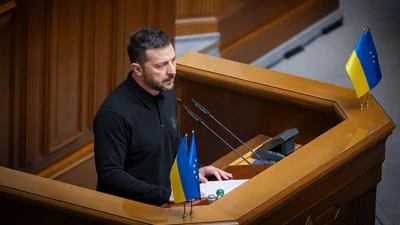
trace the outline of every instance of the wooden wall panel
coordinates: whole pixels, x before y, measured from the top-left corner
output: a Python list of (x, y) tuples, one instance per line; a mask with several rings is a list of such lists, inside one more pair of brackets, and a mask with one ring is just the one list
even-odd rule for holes
[(97, 175), (95, 165), (94, 157), (91, 157), (91, 158), (76, 165), (76, 167), (70, 168), (72, 169), (67, 172), (62, 174), (58, 177), (57, 176), (56, 180), (67, 183), (82, 187), (84, 187), (92, 190), (96, 190), (97, 184)]
[(6, 0), (8, 1), (2, 0), (0, 3), (0, 48), (3, 54), (0, 54), (0, 105), (3, 106), (3, 110), (0, 111), (0, 145), (2, 147), (2, 151), (0, 151), (0, 166), (9, 166), (10, 162), (9, 158), (10, 154), (10, 138), (11, 134), (9, 133), (10, 125), (10, 119), (11, 115), (10, 113), (11, 103), (10, 99), (11, 95), (10, 79), (11, 73), (11, 68), (12, 46), (13, 42), (11, 34), (12, 34), (12, 20), (11, 22), (12, 11), (15, 6), (14, 1)]
[[(11, 22), (0, 27), (0, 47), (5, 47), (0, 56), (1, 75), (0, 80), (5, 87), (1, 89), (1, 104), (8, 106), (6, 111), (2, 111), (0, 115), (4, 119), (0, 129), (4, 134), (0, 140), (1, 165), (31, 173), (39, 173), (48, 176), (55, 174), (68, 180), (72, 180), (90, 165), (86, 163), (92, 156), (93, 148), (88, 151), (86, 147), (93, 140), (92, 127), (93, 120), (99, 106), (112, 89), (125, 79), (130, 69), (126, 46), (130, 34), (143, 26), (152, 25), (162, 28), (173, 38), (175, 31), (175, 0), (138, 0), (134, 1), (126, 0), (73, 0), (69, 1), (53, 0), (16, 0)], [(84, 162), (78, 157), (62, 160), (76, 153), (85, 158)], [(78, 169), (70, 168), (72, 164)], [(83, 162), (86, 166), (78, 166)]]
[(92, 28), (93, 35), (91, 40), (90, 40), (93, 47), (90, 53), (93, 61), (92, 64), (93, 71), (88, 78), (89, 91), (91, 95), (89, 101), (92, 106), (88, 115), (89, 128), (92, 128), (92, 124), (96, 111), (106, 96), (112, 88), (111, 80), (113, 79), (115, 73), (112, 71), (114, 62), (112, 53), (113, 35), (113, 18), (115, 14), (113, 1), (101, 0), (99, 1), (94, 1), (91, 5), (93, 8), (93, 19), (90, 23)]
[(238, 5), (242, 4), (242, 3), (247, 0), (221, 0), (217, 1), (219, 2), (219, 13), (224, 12), (222, 11), (228, 8), (233, 5)]
[(11, 103), (10, 99), (11, 95), (10, 81), (11, 71), (10, 65), (12, 54), (11, 50), (12, 42), (11, 35), (12, 27), (10, 22), (0, 25), (0, 49), (2, 50), (2, 54), (0, 54), (0, 68), (1, 72), (0, 81), (0, 105), (4, 107), (3, 110), (0, 110), (0, 146), (2, 147), (2, 151), (0, 151), (0, 166), (8, 166), (9, 164), (10, 135), (9, 131), (10, 127), (10, 113)]
[(176, 13), (176, 18), (179, 19), (189, 18), (202, 17), (212, 17), (217, 15), (219, 9), (220, 1), (216, 0), (193, 0), (189, 1), (185, 0), (177, 0)]
[(201, 18), (197, 18), (183, 19), (176, 20), (176, 34), (177, 36), (188, 35), (198, 34), (211, 33), (218, 32), (218, 25), (216, 17), (205, 17)]
[[(248, 0), (243, 2), (227, 5), (223, 8), (218, 16), (218, 23), (219, 31), (221, 34), (221, 48), (226, 47), (234, 42), (243, 38), (250, 33), (266, 24), (267, 24), (304, 2), (306, 0), (284, 0), (276, 1), (254, 0), (250, 1)], [(233, 25), (236, 29), (231, 29)]]
[[(126, 46), (130, 34), (139, 28), (139, 24), (130, 22), (128, 21), (137, 21), (134, 17), (138, 17), (138, 13), (130, 13), (127, 9), (131, 9), (136, 6), (131, 1), (127, 0), (121, 1), (114, 1), (114, 11), (115, 11), (113, 23), (113, 33), (115, 34), (112, 45), (113, 47), (114, 68), (115, 73), (114, 80), (111, 81), (113, 87), (114, 87), (125, 79), (130, 69), (130, 65), (129, 58), (127, 53)], [(136, 5), (137, 8), (141, 6)]]
[(216, 17), (218, 14), (221, 7), (221, 3), (226, 3), (225, 1), (213, 0), (195, 0), (191, 1), (183, 0), (177, 0), (176, 5), (176, 36), (207, 33), (218, 32), (218, 22)]
[(20, 89), (16, 87), (16, 91), (22, 94), (21, 98), (22, 108), (23, 111), (20, 118), (16, 117), (14, 122), (18, 123), (18, 120), (22, 119), (22, 145), (20, 149), (19, 161), (20, 167), (26, 167), (33, 164), (34, 161), (40, 152), (35, 151), (44, 147), (43, 138), (45, 137), (38, 134), (44, 133), (43, 121), (44, 105), (45, 101), (43, 100), (45, 88), (44, 84), (45, 80), (45, 66), (46, 60), (45, 53), (46, 39), (45, 31), (46, 27), (44, 22), (46, 17), (45, 10), (45, 1), (40, 0), (33, 4), (29, 4), (27, 10), (27, 14), (31, 18), (25, 17), (24, 18), (27, 25), (27, 33), (25, 37), (23, 37), (27, 43), (25, 52), (18, 57), (27, 57), (25, 62), (26, 70), (20, 77), (22, 85)]
[(89, 97), (88, 122), (87, 126), (92, 130), (92, 123), (96, 112), (104, 99), (111, 90), (124, 80), (125, 80), (130, 69), (129, 57), (126, 48), (129, 36), (134, 32), (146, 25), (150, 25), (159, 27), (163, 29), (174, 39), (175, 33), (174, 19), (175, 17), (175, 5), (173, 0), (157, 0), (139, 1), (121, 0), (117, 1), (99, 0), (86, 3), (88, 10), (93, 13), (93, 18), (89, 18), (85, 28), (92, 31), (93, 35), (89, 37), (88, 46), (86, 46), (89, 56), (89, 62), (90, 66), (87, 70), (93, 69), (89, 73), (88, 80)]
[(146, 3), (147, 12), (146, 19), (146, 24), (147, 24), (160, 27), (164, 29), (172, 39), (174, 43), (175, 31), (176, 6), (176, 0), (147, 0)]
[[(17, 7), (13, 10), (12, 23), (13, 28), (10, 34), (15, 43), (11, 47), (13, 57), (11, 59), (10, 66), (12, 69), (13, 73), (10, 79), (10, 124), (10, 148), (9, 159), (10, 157), (9, 166), (11, 168), (21, 168), (22, 162), (21, 152), (24, 147), (25, 149), (25, 143), (24, 139), (26, 132), (24, 115), (25, 109), (23, 103), (24, 98), (27, 69), (27, 45), (28, 25), (26, 18), (28, 14), (28, 5), (26, 1), (16, 1)], [(0, 150), (4, 151), (4, 147)], [(29, 167), (24, 170), (27, 171)]]
[(182, 0), (177, 0), (177, 6), (176, 29), (176, 35), (187, 35), (219, 32), (221, 36), (220, 45), (220, 53), (221, 57), (235, 61), (246, 63), (250, 63), (277, 47), (339, 8), (339, 0), (227, 0), (203, 1), (197, 0), (190, 1)]
[(46, 135), (47, 145), (45, 151), (46, 154), (59, 150), (65, 146), (81, 137), (82, 133), (82, 95), (83, 91), (82, 80), (82, 35), (83, 5), (82, 1), (77, 0), (69, 1), (63, 1), (53, 0), (47, 2), (49, 6), (49, 13), (47, 34), (48, 46), (48, 66), (46, 69), (48, 73), (46, 85), (46, 124), (48, 125)]
[[(74, 0), (70, 1), (52, 0), (15, 0), (16, 6), (13, 10), (9, 22), (0, 26), (0, 47), (5, 50), (0, 53), (1, 80), (1, 98), (0, 103), (7, 108), (0, 113), (1, 122), (0, 130), (3, 134), (0, 139), (0, 165), (31, 173), (43, 171), (43, 176), (54, 174), (67, 180), (72, 180), (88, 167), (93, 148), (88, 151), (86, 146), (93, 140), (92, 125), (95, 113), (102, 102), (111, 90), (125, 79), (130, 69), (126, 46), (130, 34), (145, 25), (153, 25), (162, 28), (173, 37), (175, 30), (175, 1), (145, 0), (130, 1), (126, 0), (109, 1), (105, 0)], [(80, 157), (73, 157), (68, 160), (62, 159), (75, 154), (85, 157), (83, 162)], [(78, 169), (70, 168), (72, 164)], [(1, 3), (14, 1), (2, 1)]]
[(85, 97), (83, 88), (82, 63), (82, 21), (83, 9), (81, 1), (19, 1), (18, 16), (16, 16), (14, 37), (18, 40), (14, 50), (15, 54), (15, 69), (16, 73), (12, 81), (15, 96), (13, 100), (15, 103), (13, 125), (15, 135), (13, 139), (13, 167), (22, 170), (35, 173), (74, 151), (78, 147), (90, 141), (91, 135), (88, 129), (83, 129), (82, 113), (86, 109), (82, 107)]
[[(338, 0), (308, 0), (303, 3), (297, 5), (283, 14), (270, 21), (266, 21), (261, 27), (254, 29), (242, 36), (239, 39), (229, 43), (223, 40), (230, 37), (232, 35), (222, 34), (222, 41), (221, 56), (224, 58), (245, 63), (250, 63), (277, 47), (315, 23), (322, 19), (329, 14), (339, 8), (339, 4)], [(240, 14), (236, 15), (236, 17), (240, 17), (238, 20), (242, 20)], [(226, 32), (232, 32), (228, 27)], [(248, 20), (248, 24), (252, 23), (252, 20)], [(246, 51), (246, 55), (242, 53)], [(219, 24), (219, 26), (225, 27), (224, 26)]]

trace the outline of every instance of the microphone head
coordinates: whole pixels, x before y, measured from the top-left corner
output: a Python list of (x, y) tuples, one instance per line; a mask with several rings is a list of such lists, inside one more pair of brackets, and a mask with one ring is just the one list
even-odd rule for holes
[(183, 107), (188, 114), (197, 122), (201, 122), (202, 121), (200, 117), (199, 117), (192, 111), (187, 107), (184, 105), (183, 106)]
[(201, 111), (205, 114), (209, 116), (212, 114), (203, 106), (195, 100), (192, 98), (191, 100), (195, 105), (196, 107), (200, 109), (200, 111)]

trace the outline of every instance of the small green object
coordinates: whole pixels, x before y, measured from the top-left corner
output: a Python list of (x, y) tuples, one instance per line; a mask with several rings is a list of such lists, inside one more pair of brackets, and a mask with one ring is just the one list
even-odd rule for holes
[(224, 196), (224, 190), (222, 189), (217, 189), (216, 194), (219, 198)]

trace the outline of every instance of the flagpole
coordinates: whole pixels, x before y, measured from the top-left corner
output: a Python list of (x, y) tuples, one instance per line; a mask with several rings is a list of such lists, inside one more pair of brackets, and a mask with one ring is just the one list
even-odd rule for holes
[[(366, 105), (367, 108), (369, 105), (369, 94), (367, 91), (367, 93), (362, 96), (361, 96), (360, 100), (361, 102), (360, 107), (361, 105), (361, 109), (364, 109), (364, 105)], [(366, 100), (363, 99), (367, 98), (366, 99)]]
[(187, 218), (186, 211), (186, 202), (184, 202), (184, 212), (182, 218), (185, 219)]
[[(366, 94), (361, 97), (361, 109), (364, 109), (364, 105), (365, 103), (368, 108), (369, 104), (369, 93), (367, 92)], [(364, 103), (364, 98), (366, 98), (366, 100)]]
[[(368, 107), (369, 105), (368, 92), (367, 93), (367, 100), (366, 103)], [(371, 28), (370, 24), (368, 27), (369, 31)], [(374, 64), (374, 61), (373, 62)]]
[(191, 205), (190, 216), (193, 216), (194, 215), (193, 206), (193, 200), (189, 201), (191, 202)]
[(361, 96), (361, 104), (360, 105), (362, 111), (364, 107), (363, 108), (364, 104), (363, 102), (364, 96), (365, 95)]

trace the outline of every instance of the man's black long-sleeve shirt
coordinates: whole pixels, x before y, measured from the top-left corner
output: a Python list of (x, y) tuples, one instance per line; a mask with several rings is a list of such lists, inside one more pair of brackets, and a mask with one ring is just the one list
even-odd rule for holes
[(173, 91), (162, 92), (157, 96), (153, 96), (136, 83), (129, 72), (127, 79), (114, 89), (104, 101), (97, 113), (94, 122), (94, 143), (95, 161), (98, 178), (97, 189), (99, 191), (145, 203), (159, 205), (168, 202), (171, 192), (171, 188), (169, 176), (181, 139), (178, 126), (176, 97)]

